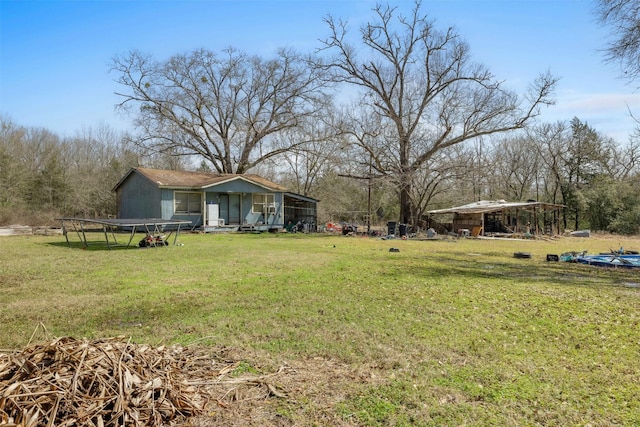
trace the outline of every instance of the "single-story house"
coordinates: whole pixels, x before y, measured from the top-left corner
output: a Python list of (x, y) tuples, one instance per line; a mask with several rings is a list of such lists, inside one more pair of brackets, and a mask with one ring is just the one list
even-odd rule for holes
[(484, 200), (456, 207), (427, 211), (428, 216), (447, 215), (451, 221), (439, 220), (434, 222), (449, 232), (479, 235), (492, 235), (524, 233), (552, 235), (560, 233), (560, 215), (563, 205), (539, 202), (530, 200), (526, 202), (508, 202), (503, 200), (488, 201)]
[(191, 220), (191, 228), (207, 231), (216, 231), (221, 229), (243, 231), (271, 231), (283, 229), (290, 221), (294, 224), (300, 222), (308, 224), (308, 229), (315, 230), (317, 222), (317, 206), (318, 200), (290, 192), (284, 187), (256, 175), (246, 174), (220, 174), (207, 172), (164, 170), (137, 167), (129, 170), (115, 186), (112, 191), (116, 193), (118, 218), (158, 218), (166, 220)]

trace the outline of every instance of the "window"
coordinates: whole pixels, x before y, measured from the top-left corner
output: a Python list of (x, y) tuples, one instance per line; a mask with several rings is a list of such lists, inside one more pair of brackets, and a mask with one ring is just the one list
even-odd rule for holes
[(274, 194), (257, 194), (253, 194), (252, 213), (260, 213), (275, 212), (275, 199)]
[(174, 209), (176, 214), (198, 214), (202, 213), (202, 194), (193, 192), (174, 192)]

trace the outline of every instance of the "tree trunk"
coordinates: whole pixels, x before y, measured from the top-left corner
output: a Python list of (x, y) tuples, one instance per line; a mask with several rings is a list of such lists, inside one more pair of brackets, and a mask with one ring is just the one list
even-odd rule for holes
[(401, 188), (400, 193), (400, 212), (399, 219), (400, 223), (404, 224), (408, 224), (411, 220), (411, 202), (410, 197), (411, 183), (404, 183)]

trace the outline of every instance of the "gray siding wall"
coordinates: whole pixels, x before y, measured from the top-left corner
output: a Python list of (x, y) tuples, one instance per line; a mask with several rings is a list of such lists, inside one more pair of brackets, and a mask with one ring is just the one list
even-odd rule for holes
[(174, 216), (174, 189), (161, 189), (161, 196), (159, 202), (161, 209), (161, 214), (163, 219), (184, 219)]
[(120, 201), (118, 216), (120, 218), (162, 218), (160, 206), (158, 202), (161, 191), (155, 185), (145, 178), (136, 173), (132, 173), (117, 191), (120, 193), (118, 197)]

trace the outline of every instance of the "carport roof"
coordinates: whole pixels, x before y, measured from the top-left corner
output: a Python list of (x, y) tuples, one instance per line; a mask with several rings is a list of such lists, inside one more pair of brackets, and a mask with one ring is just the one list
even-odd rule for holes
[(312, 203), (316, 203), (320, 200), (307, 196), (296, 193), (288, 192), (286, 194), (285, 192), (285, 196), (293, 198), (299, 200)]
[(529, 209), (540, 208), (544, 210), (555, 210), (560, 209), (564, 206), (562, 205), (538, 202), (507, 202), (504, 200), (498, 200), (494, 201), (479, 201), (457, 207), (427, 211), (428, 214), (445, 214), (456, 213), (463, 214), (484, 213), (497, 212), (512, 209)]

